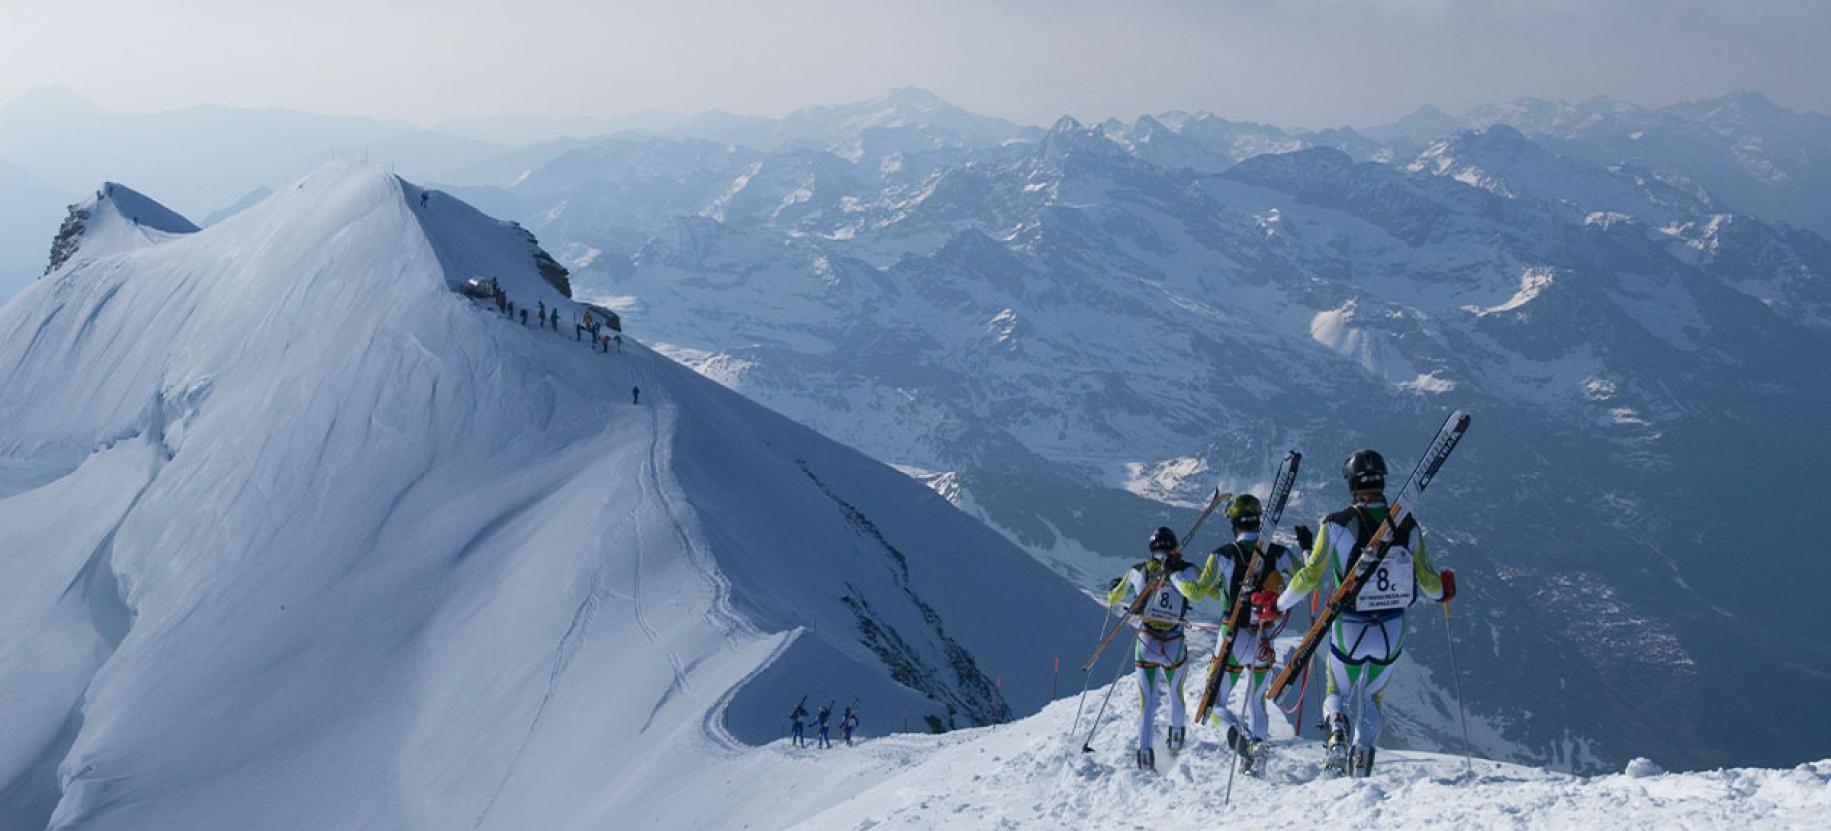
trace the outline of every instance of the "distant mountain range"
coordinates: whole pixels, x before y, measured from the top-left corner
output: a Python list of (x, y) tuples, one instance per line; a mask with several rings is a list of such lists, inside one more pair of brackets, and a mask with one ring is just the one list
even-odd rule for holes
[[(226, 211), (252, 191), (279, 187), (329, 157), (368, 158), (406, 175), (455, 185), (503, 186), (568, 152), (606, 136), (696, 138), (762, 151), (819, 150), (850, 161), (955, 148), (989, 151), (1002, 142), (1037, 142), (1046, 130), (968, 112), (920, 89), (904, 88), (852, 105), (807, 108), (779, 118), (713, 112), (689, 115), (652, 112), (617, 118), (458, 118), (423, 129), (408, 122), (214, 106), (141, 114), (110, 113), (65, 90), (45, 87), (0, 106), (0, 211), (0, 299), (42, 270), (41, 238), (53, 228), (59, 209), (105, 180), (135, 181), (191, 216), (209, 217)], [(1663, 175), (1683, 175), (1743, 211), (1830, 234), (1825, 116), (1787, 112), (1753, 92), (1654, 110), (1601, 98), (1574, 104), (1526, 99), (1478, 108), (1456, 118), (1428, 105), (1391, 125), (1306, 131), (1229, 120), (1207, 113), (1172, 112), (1098, 124), (1099, 130), (1130, 153), (1155, 165), (1216, 173), (1254, 155), (1318, 146), (1335, 147), (1360, 160), (1406, 162), (1431, 142), (1463, 129), (1505, 122), (1558, 151), (1603, 165), (1633, 164)]]
[[(1831, 246), (1814, 231), (1760, 216), (1659, 157), (1605, 159), (1543, 135), (1564, 122), (1497, 117), (1429, 139), (1442, 114), (1424, 111), (1388, 129), (1304, 134), (1188, 113), (999, 133), (944, 132), (899, 112), (870, 139), (811, 130), (772, 149), (690, 137), (632, 136), (587, 142), (507, 186), (453, 188), (488, 209), (523, 220), (574, 269), (575, 286), (626, 311), (630, 324), (700, 371), (914, 474), (1085, 586), (1108, 580), (1138, 548), (1139, 534), (1211, 485), (1260, 486), (1281, 450), (1300, 446), (1318, 460), (1297, 499), (1297, 515), (1313, 518), (1344, 498), (1327, 462), (1360, 445), (1380, 446), (1401, 466), (1449, 405), (1474, 409), (1478, 425), (1432, 509), (1446, 561), (1469, 578), (1463, 661), (1495, 754), (1578, 768), (1618, 764), (1634, 747), (1686, 765), (1803, 760), (1831, 728), (1779, 724), (1745, 702), (1743, 661), (1763, 667), (1762, 701), (1804, 709), (1831, 688), (1813, 669), (1831, 657), (1798, 620), (1827, 569), (1817, 557), (1794, 553), (1783, 526), (1749, 519), (1809, 511), (1808, 484), (1831, 446), (1813, 425), (1827, 402), (1818, 367), (1831, 345)], [(1393, 729), (1412, 744), (1448, 746), (1441, 635), (1421, 631), (1403, 686), (1418, 704)], [(1800, 581), (1722, 580), (1724, 545), (1751, 552)], [(1649, 122), (1734, 121), (1728, 104), (1643, 111)], [(1762, 126), (1808, 137), (1815, 116), (1795, 116)]]

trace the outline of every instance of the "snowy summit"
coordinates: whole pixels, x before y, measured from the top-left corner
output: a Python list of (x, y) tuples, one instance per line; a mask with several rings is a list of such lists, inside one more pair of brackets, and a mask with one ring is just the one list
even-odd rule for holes
[[(687, 796), (723, 790), (753, 762), (751, 747), (780, 737), (796, 698), (859, 700), (866, 733), (990, 724), (1037, 711), (1050, 693), (1049, 656), (1080, 648), (1091, 609), (1063, 580), (911, 479), (762, 408), (625, 338), (618, 351), (588, 348), (574, 328), (586, 311), (555, 285), (528, 233), (364, 163), (333, 163), (204, 231), (117, 185), (86, 203), (61, 265), (0, 310), (0, 655), (11, 672), (33, 680), (0, 698), (0, 828), (171, 829), (290, 827), (445, 828), (589, 828), (724, 823), (731, 803)], [(517, 315), (454, 291), (472, 277), (495, 279)], [(784, 794), (756, 799), (784, 824), (819, 808)], [(555, 325), (523, 324), (520, 312), (556, 311)]]

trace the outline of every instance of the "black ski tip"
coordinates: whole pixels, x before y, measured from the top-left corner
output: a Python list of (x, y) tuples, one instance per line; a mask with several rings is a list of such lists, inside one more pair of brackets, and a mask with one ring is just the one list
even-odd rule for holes
[(1092, 747), (1090, 745), (1084, 744), (1082, 750), (1083, 753), (1090, 753), (1094, 752)]

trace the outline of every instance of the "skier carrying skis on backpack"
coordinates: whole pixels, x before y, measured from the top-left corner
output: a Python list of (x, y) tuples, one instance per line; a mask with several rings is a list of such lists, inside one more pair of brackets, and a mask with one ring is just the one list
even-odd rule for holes
[(798, 703), (789, 717), (792, 723), (793, 747), (805, 747), (805, 723), (808, 713), (803, 703)]
[(840, 722), (840, 727), (842, 734), (842, 738), (846, 746), (851, 746), (853, 733), (858, 724), (858, 717), (853, 707), (848, 705)]
[(1185, 740), (1185, 705), (1183, 688), (1186, 678), (1187, 649), (1183, 624), (1192, 602), (1205, 594), (1194, 566), (1183, 560), (1175, 533), (1167, 527), (1158, 527), (1149, 538), (1150, 558), (1134, 566), (1115, 583), (1107, 598), (1109, 606), (1121, 606), (1131, 594), (1145, 592), (1159, 576), (1167, 578), (1155, 587), (1140, 613), (1142, 620), (1134, 656), (1141, 697), (1141, 716), (1137, 758), (1138, 767), (1155, 770), (1152, 743), (1160, 680), (1169, 693), (1171, 723), (1166, 744), (1172, 754), (1181, 750)]
[(831, 745), (829, 737), (830, 721), (834, 702), (830, 702), (820, 708), (816, 717), (817, 724), (818, 746), (823, 749), (830, 749)]
[[(1343, 610), (1332, 628), (1323, 719), (1331, 732), (1327, 741), (1326, 769), (1363, 778), (1371, 773), (1381, 720), (1381, 698), (1405, 639), (1405, 610), (1420, 598), (1447, 603), (1455, 594), (1454, 573), (1431, 567), (1424, 530), (1409, 516), (1402, 526), (1389, 532), (1385, 557)], [(1339, 582), (1363, 555), (1376, 553), (1363, 550), (1390, 510), (1384, 492), (1387, 469), (1383, 457), (1370, 449), (1355, 450), (1343, 467), (1352, 501), (1347, 509), (1325, 516), (1305, 566), (1296, 572), (1275, 607), (1286, 612), (1321, 585), (1326, 570)]]
[[(1249, 603), (1240, 631), (1234, 633), (1229, 655), (1224, 656), (1222, 679), (1212, 719), (1227, 724), (1228, 746), (1242, 757), (1242, 772), (1252, 774), (1262, 742), (1268, 737), (1266, 701), (1260, 694), (1266, 675), (1276, 660), (1273, 641), (1283, 629), (1288, 618), (1277, 610), (1275, 602), (1288, 574), (1300, 565), (1300, 557), (1284, 545), (1270, 544), (1262, 570), (1253, 586), (1243, 585), (1261, 541), (1260, 534), (1263, 509), (1260, 500), (1251, 494), (1239, 494), (1225, 508), (1236, 540), (1212, 551), (1198, 581), (1223, 603), (1223, 621), (1230, 618), (1235, 603)], [(1250, 666), (1251, 677), (1245, 693), (1246, 709), (1245, 721), (1226, 703), (1233, 688)]]

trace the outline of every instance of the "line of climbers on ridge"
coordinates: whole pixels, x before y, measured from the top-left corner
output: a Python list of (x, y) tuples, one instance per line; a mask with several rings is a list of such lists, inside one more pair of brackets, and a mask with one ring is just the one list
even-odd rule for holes
[[(575, 322), (575, 341), (582, 340), (587, 333), (593, 350), (609, 354), (613, 348), (620, 355), (623, 341), (620, 331), (620, 321), (612, 312), (602, 311), (600, 316), (594, 318), (591, 307), (587, 307)], [(518, 312), (514, 304), (495, 278), (472, 278), (462, 286), (461, 293), (472, 298), (490, 300), (499, 313), (526, 326), (530, 325), (528, 310), (524, 305)], [(560, 331), (561, 310), (557, 307), (549, 310), (542, 301), (537, 301), (536, 319), (539, 328)], [(632, 404), (640, 404), (640, 386), (631, 386)]]
[[(805, 729), (809, 714), (805, 707), (806, 699), (805, 695), (788, 716), (793, 747), (806, 747)], [(830, 722), (835, 702), (830, 701), (819, 708), (814, 718), (817, 726), (817, 747), (828, 750), (832, 747), (829, 737)], [(857, 708), (858, 701), (854, 700), (845, 709), (839, 724), (844, 744), (848, 747), (852, 745), (853, 734), (859, 723)]]

